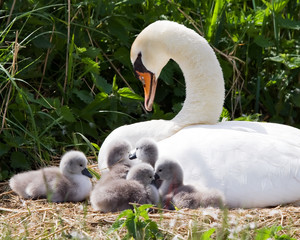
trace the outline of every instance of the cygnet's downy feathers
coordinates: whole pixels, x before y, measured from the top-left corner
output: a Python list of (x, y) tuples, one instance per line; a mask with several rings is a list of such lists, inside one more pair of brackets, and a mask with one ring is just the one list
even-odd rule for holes
[(137, 164), (130, 169), (126, 179), (114, 180), (103, 185), (100, 185), (92, 191), (90, 199), (93, 208), (102, 212), (110, 212), (123, 211), (121, 210), (132, 208), (132, 206), (128, 203), (138, 203), (140, 204), (153, 203), (152, 196), (152, 187), (149, 191), (149, 187), (154, 179), (154, 171), (152, 167), (148, 164)]
[(48, 198), (49, 201), (56, 202), (72, 201), (73, 202), (81, 201), (88, 197), (93, 185), (89, 179), (93, 177), (92, 176), (87, 169), (87, 160), (84, 154), (78, 151), (69, 151), (63, 155), (59, 167), (49, 167), (38, 170), (21, 173), (16, 175), (11, 178), (9, 183), (12, 190), (22, 197), (26, 199)]
[(108, 172), (103, 172), (101, 178), (97, 183), (95, 187), (96, 188), (105, 183), (114, 180), (121, 179), (125, 179), (130, 168), (132, 164), (132, 163), (129, 159), (130, 149), (131, 151), (131, 145), (125, 140), (117, 140), (113, 142), (112, 142), (108, 152), (107, 159), (107, 163), (109, 170)]
[(183, 172), (181, 166), (176, 162), (171, 160), (165, 159), (159, 162), (156, 167), (156, 173), (159, 177), (163, 181), (161, 187), (159, 188), (159, 192), (163, 200), (163, 203), (166, 208), (173, 209), (174, 206), (178, 208), (186, 208), (195, 209), (201, 207), (209, 207), (207, 206), (216, 207), (221, 207), (223, 204), (223, 197), (222, 193), (217, 190), (213, 189), (201, 189), (201, 191), (190, 185), (183, 185)]
[(153, 139), (149, 138), (142, 138), (137, 142), (135, 150), (131, 155), (130, 153), (129, 159), (133, 159), (137, 158), (143, 162), (145, 163), (149, 163), (152, 167), (155, 167), (155, 164), (158, 158), (158, 149), (156, 143)]

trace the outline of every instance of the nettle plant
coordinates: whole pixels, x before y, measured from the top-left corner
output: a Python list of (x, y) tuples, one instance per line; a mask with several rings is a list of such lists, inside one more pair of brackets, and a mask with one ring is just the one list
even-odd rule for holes
[(76, 148), (94, 156), (107, 135), (118, 126), (153, 119), (171, 119), (181, 108), (185, 95), (185, 85), (183, 75), (177, 64), (171, 60), (161, 73), (153, 112), (148, 113), (142, 108), (143, 96), (143, 88), (134, 76), (130, 60), (130, 47), (136, 36), (144, 27), (159, 19), (166, 19), (182, 23), (205, 37), (215, 49), (223, 70), (226, 87), (226, 96), (223, 115), (228, 119), (267, 120), (290, 124), (298, 126), (299, 121), (300, 93), (298, 80), (300, 63), (299, 50), (299, 19), (300, 5), (298, 1), (284, 0), (261, 1), (231, 0), (201, 1), (148, 1), (136, 0), (122, 1), (94, 0), (56, 1), (34, 0), (28, 1), (9, 0), (1, 1), (0, 34), (0, 93), (1, 97), (0, 160), (0, 180), (7, 179), (12, 173), (49, 164), (53, 157), (59, 156), (67, 149)]

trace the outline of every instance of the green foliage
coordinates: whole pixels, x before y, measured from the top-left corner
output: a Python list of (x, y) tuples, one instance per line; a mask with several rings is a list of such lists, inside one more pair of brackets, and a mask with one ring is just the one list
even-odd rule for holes
[(152, 207), (152, 205), (146, 204), (136, 208), (136, 205), (133, 205), (133, 210), (129, 209), (122, 212), (112, 226), (108, 233), (109, 235), (113, 232), (117, 231), (125, 227), (127, 230), (127, 232), (123, 239), (134, 239), (138, 240), (149, 239), (162, 239), (163, 235), (160, 231), (156, 222), (150, 219), (148, 213), (148, 209)]
[(141, 106), (143, 101), (143, 88), (133, 75), (130, 59), (130, 47), (136, 36), (144, 27), (159, 19), (167, 19), (184, 24), (206, 37), (214, 48), (218, 49), (217, 54), (223, 70), (227, 92), (224, 107), (229, 111), (223, 116), (233, 119), (243, 116), (260, 116), (260, 119), (299, 126), (300, 118), (300, 87), (298, 78), (300, 73), (299, 36), (300, 22), (299, 15), (300, 7), (299, 0), (245, 1), (247, 0), (185, 1), (132, 0), (128, 1), (88, 0), (74, 0), (69, 7), (68, 2), (37, 0), (9, 0), (0, 2), (1, 9), (0, 26), (0, 95), (1, 101), (0, 154), (0, 181), (6, 179), (15, 172), (36, 168), (50, 163), (52, 156), (61, 154), (68, 149), (75, 148), (94, 155), (105, 138), (112, 130), (122, 125), (153, 119), (172, 119), (181, 108), (185, 95), (184, 78), (176, 62), (170, 61), (163, 70), (158, 85), (153, 113), (146, 113)]
[(267, 227), (257, 230), (257, 234), (256, 235), (255, 240), (265, 240), (269, 239), (292, 240), (296, 240), (296, 239), (289, 236), (285, 234), (279, 235), (278, 233), (284, 228), (281, 226), (272, 226), (271, 228), (267, 228)]

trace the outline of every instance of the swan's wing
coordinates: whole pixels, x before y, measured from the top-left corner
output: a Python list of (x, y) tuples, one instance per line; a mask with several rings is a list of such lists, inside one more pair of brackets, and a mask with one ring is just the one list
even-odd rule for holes
[(256, 207), (271, 206), (295, 201), (300, 199), (300, 147), (276, 136), (260, 133), (256, 131), (233, 130), (214, 125), (208, 127), (198, 125), (185, 128), (174, 135), (158, 143), (160, 156), (166, 156), (170, 158), (177, 159), (182, 166), (184, 171), (184, 178), (185, 184), (191, 184), (196, 186), (201, 185), (221, 190), (224, 194), (228, 205), (232, 207)]

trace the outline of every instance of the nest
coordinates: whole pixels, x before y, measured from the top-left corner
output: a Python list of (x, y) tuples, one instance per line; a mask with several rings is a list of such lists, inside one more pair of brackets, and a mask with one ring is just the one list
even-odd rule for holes
[[(119, 215), (121, 213), (101, 213), (94, 211), (88, 201), (77, 203), (50, 203), (43, 199), (39, 200), (24, 200), (12, 192), (9, 187), (7, 182), (0, 183), (0, 239), (65, 239), (69, 238), (82, 239), (119, 239), (126, 234), (126, 228), (108, 235), (108, 231)], [(279, 206), (274, 208), (248, 209), (235, 209), (225, 210), (210, 208), (202, 208), (195, 210), (184, 209), (177, 211), (169, 211), (153, 212), (149, 213), (150, 218), (157, 222), (160, 231), (164, 233), (166, 239), (198, 239), (201, 234), (210, 229), (215, 228), (216, 230), (213, 236), (224, 234), (227, 236), (222, 239), (241, 239), (248, 235), (247, 239), (254, 239), (258, 229), (266, 228), (270, 228), (274, 226), (282, 226), (282, 229), (277, 233), (280, 235), (286, 234), (296, 239), (300, 239), (300, 208), (291, 206)]]

